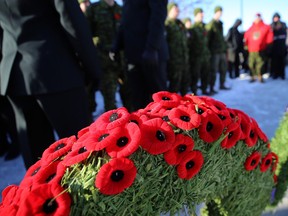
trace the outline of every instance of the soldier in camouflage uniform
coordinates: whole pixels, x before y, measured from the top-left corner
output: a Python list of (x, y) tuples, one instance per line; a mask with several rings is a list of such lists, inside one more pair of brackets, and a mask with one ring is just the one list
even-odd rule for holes
[(167, 43), (168, 43), (170, 59), (168, 61), (168, 68), (167, 66), (169, 85), (169, 91), (174, 92), (180, 92), (183, 96), (187, 93), (190, 83), (189, 84), (190, 79), (188, 69), (188, 61), (187, 32), (185, 27), (183, 23), (178, 19), (179, 10), (177, 4), (173, 3), (168, 3), (168, 17), (165, 23), (166, 27), (167, 35)]
[(211, 57), (210, 78), (210, 93), (217, 93), (214, 89), (214, 87), (216, 79), (216, 74), (218, 70), (220, 74), (220, 89), (225, 90), (231, 89), (224, 86), (225, 82), (227, 69), (226, 54), (226, 43), (223, 34), (223, 24), (220, 20), (220, 19), (222, 15), (222, 7), (218, 6), (216, 6), (214, 12), (214, 18), (206, 25), (208, 36), (208, 46), (211, 53)]
[(197, 92), (197, 84), (199, 79), (201, 79), (201, 86), (202, 94), (208, 95), (207, 89), (208, 85), (208, 80), (210, 71), (210, 52), (208, 48), (208, 43), (207, 32), (205, 28), (205, 24), (203, 22), (204, 14), (202, 8), (196, 8), (194, 11), (194, 23), (189, 30), (189, 39), (188, 43), (190, 60), (190, 66), (191, 86), (191, 90), (196, 96)]
[(101, 78), (100, 89), (104, 99), (105, 111), (117, 108), (116, 107), (116, 102), (115, 95), (117, 90), (118, 84), (118, 79), (120, 75), (123, 71), (120, 61), (112, 61), (109, 57), (109, 52), (111, 49), (112, 45), (120, 24), (121, 12), (121, 7), (113, 0), (101, 0), (98, 2), (93, 3), (87, 8), (86, 15), (91, 27), (93, 38), (94, 43), (99, 50), (102, 69), (103, 73)]

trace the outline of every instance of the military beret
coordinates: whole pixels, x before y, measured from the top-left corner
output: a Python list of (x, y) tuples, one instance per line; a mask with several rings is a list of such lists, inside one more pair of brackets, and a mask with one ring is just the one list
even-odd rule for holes
[(168, 13), (174, 6), (178, 7), (178, 5), (176, 3), (172, 2), (170, 2), (167, 7)]
[(214, 14), (215, 13), (219, 11), (222, 11), (223, 10), (221, 6), (216, 6), (214, 10)]
[(184, 24), (188, 21), (192, 22), (191, 21), (191, 20), (188, 16), (186, 19), (185, 17), (182, 21)]
[(202, 8), (195, 8), (194, 11), (194, 16), (195, 16), (199, 13), (203, 13), (203, 12)]

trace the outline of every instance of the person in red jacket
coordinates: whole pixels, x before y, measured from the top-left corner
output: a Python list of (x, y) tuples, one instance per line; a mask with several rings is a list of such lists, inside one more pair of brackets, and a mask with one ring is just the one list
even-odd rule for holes
[(270, 26), (265, 24), (262, 19), (261, 14), (257, 13), (254, 21), (251, 27), (245, 32), (244, 37), (245, 44), (248, 49), (249, 54), (249, 58), (248, 62), (251, 73), (251, 78), (250, 82), (254, 82), (258, 76), (259, 81), (263, 83), (264, 81), (262, 75), (262, 74), (264, 67), (265, 61), (267, 60), (267, 56), (268, 54), (273, 41), (273, 32)]

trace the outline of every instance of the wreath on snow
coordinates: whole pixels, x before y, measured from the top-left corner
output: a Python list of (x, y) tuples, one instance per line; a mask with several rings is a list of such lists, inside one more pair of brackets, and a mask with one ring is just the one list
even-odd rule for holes
[(194, 213), (197, 205), (205, 202), (206, 208), (202, 214), (215, 215), (260, 215), (270, 201), (270, 195), (277, 181), (275, 172), (278, 161), (277, 155), (271, 151), (269, 141), (254, 119), (239, 110), (229, 108), (221, 102), (209, 97), (188, 95), (182, 97), (175, 93), (165, 92), (159, 92), (153, 95), (153, 102), (143, 109), (130, 113), (124, 108), (120, 108), (103, 113), (94, 123), (78, 132), (77, 136), (68, 137), (57, 141), (44, 151), (41, 159), (28, 169), (27, 173), (19, 186), (12, 185), (3, 190), (3, 200), (0, 206), (0, 214), (5, 215), (73, 215), (156, 215), (164, 213), (176, 214), (185, 205), (190, 213)]

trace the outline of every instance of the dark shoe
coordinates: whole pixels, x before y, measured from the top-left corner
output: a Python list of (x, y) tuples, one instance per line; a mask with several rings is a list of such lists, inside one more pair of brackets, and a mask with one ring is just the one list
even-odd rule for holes
[(19, 156), (20, 155), (20, 151), (18, 149), (14, 148), (13, 149), (11, 148), (6, 155), (4, 159), (6, 161), (12, 160)]
[(5, 155), (8, 150), (8, 145), (5, 143), (0, 143), (0, 156), (1, 156)]
[(210, 95), (210, 93), (206, 91), (202, 91), (202, 94), (205, 95)]
[(249, 83), (250, 82), (251, 83), (255, 82), (255, 79), (254, 78), (250, 79)]
[(213, 95), (219, 93), (213, 89), (211, 90), (210, 91), (210, 95)]
[(225, 86), (221, 86), (220, 89), (221, 90), (230, 90), (231, 88)]

